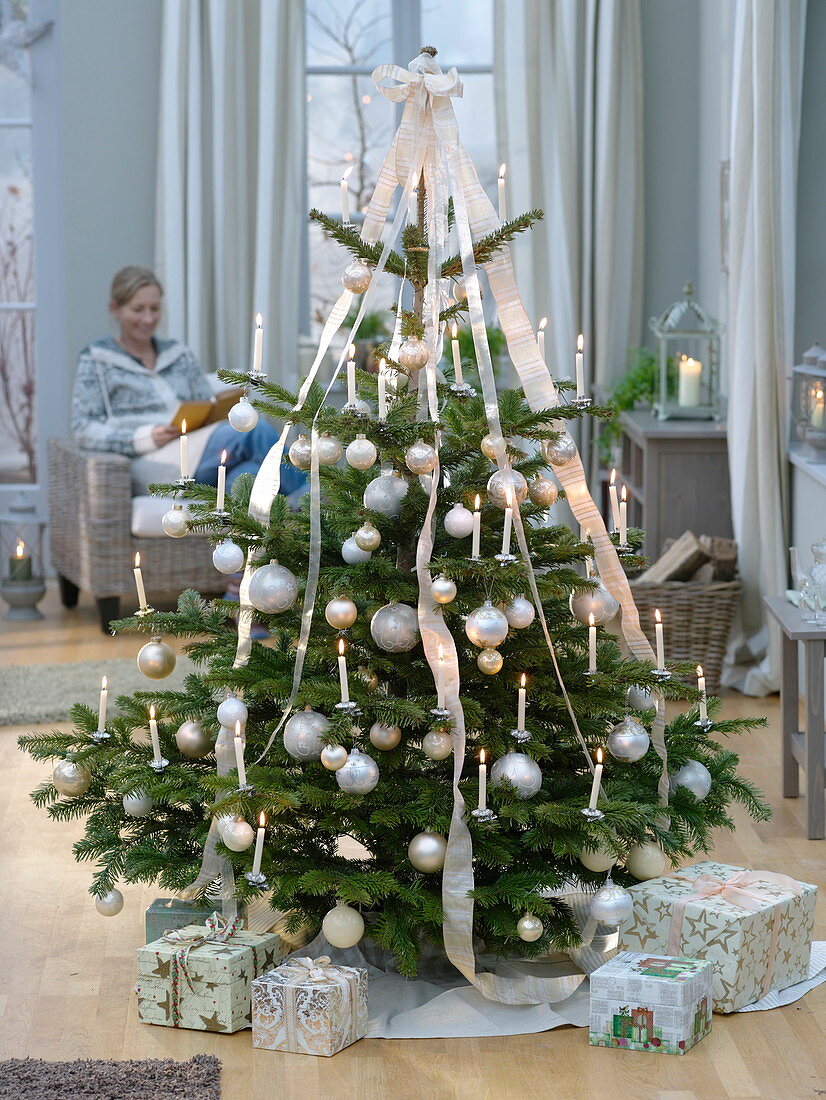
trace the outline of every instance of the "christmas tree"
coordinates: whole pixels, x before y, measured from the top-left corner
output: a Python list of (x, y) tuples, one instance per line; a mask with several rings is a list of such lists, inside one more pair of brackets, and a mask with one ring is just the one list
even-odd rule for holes
[[(718, 705), (684, 684), (688, 668), (659, 669), (642, 637), (616, 547), (591, 501), (568, 422), (584, 415), (609, 416), (559, 379), (554, 387), (517, 297), (510, 290), (509, 243), (542, 213), (499, 221), (452, 130), (450, 100), (460, 85), (424, 52), (407, 75), (404, 119), (361, 231), (315, 211), (310, 215), (351, 254), (342, 295), (326, 327), (313, 373), (296, 395), (259, 372), (222, 372), (225, 382), (249, 385), (257, 412), (302, 429), (288, 456), (310, 475), (310, 491), (295, 512), (276, 494), (280, 447), (255, 481), (243, 477), (224, 503), (212, 488), (183, 483), (157, 490), (188, 499), (192, 529), (208, 532), (216, 542), (215, 564), (228, 573), (246, 563), (237, 628), (230, 603), (183, 592), (175, 612), (146, 611), (121, 622), (117, 628), (181, 640), (199, 668), (180, 691), (153, 690), (117, 699), (117, 713), (105, 723), (84, 703), (72, 707), (73, 731), (23, 736), (20, 744), (37, 759), (59, 759), (54, 776), (31, 795), (54, 819), (85, 818), (85, 834), (74, 846), (75, 858), (96, 864), (91, 893), (109, 899), (119, 882), (157, 882), (164, 890), (198, 897), (218, 881), (226, 905), (270, 888), (272, 909), (289, 912), (291, 927), (323, 925), (330, 941), (344, 947), (365, 933), (393, 954), (403, 975), (414, 975), (425, 942), (460, 954), (473, 935), (498, 954), (532, 957), (578, 945), (582, 932), (559, 891), (574, 879), (596, 889), (616, 862), (615, 880), (626, 885), (711, 847), (715, 828), (732, 828), (729, 803), (740, 800), (758, 820), (769, 812), (719, 739), (759, 724), (717, 719)], [(317, 379), (325, 352), (356, 295), (364, 295), (348, 345), (373, 286), (392, 275), (405, 284), (379, 374), (356, 370), (343, 351), (337, 367), (348, 379), (348, 404), (334, 409)], [(480, 301), (485, 274), (524, 389), (495, 390)], [(475, 363), (442, 351), (453, 323), (472, 327)], [(164, 642), (150, 641), (138, 659), (146, 674), (159, 679), (170, 670)], [(567, 498), (589, 536), (547, 519), (556, 497)], [(630, 530), (620, 551), (625, 568), (640, 566), (641, 532)], [(392, 227), (380, 238), (395, 186), (404, 189)], [(151, 745), (133, 735), (146, 727), (149, 706), (157, 712)], [(247, 427), (256, 416), (244, 402), (232, 422)], [(250, 635), (252, 611), (270, 634), (259, 641)], [(687, 703), (666, 726), (664, 700)], [(361, 855), (345, 858), (340, 838), (357, 840)], [(251, 845), (263, 814), (263, 847)], [(605, 629), (621, 610), (622, 633)]]

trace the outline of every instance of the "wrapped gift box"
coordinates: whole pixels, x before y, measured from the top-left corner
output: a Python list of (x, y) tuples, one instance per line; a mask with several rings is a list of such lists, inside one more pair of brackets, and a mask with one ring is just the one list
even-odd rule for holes
[[(145, 921), (146, 934), (144, 941), (148, 944), (163, 937), (164, 932), (171, 929), (178, 929), (191, 925), (203, 925), (215, 910), (215, 905), (207, 906), (197, 902), (188, 902), (173, 898), (156, 898), (146, 910)], [(238, 912), (243, 924), (246, 925), (246, 907), (241, 907)]]
[(712, 963), (702, 960), (623, 951), (590, 975), (590, 1020), (589, 1043), (593, 1045), (683, 1055), (712, 1029)]
[(253, 1046), (295, 1053), (331, 1056), (364, 1036), (367, 1029), (367, 974), (366, 969), (332, 965), (327, 956), (316, 959), (293, 959), (252, 982), (252, 1012)]
[(772, 990), (779, 990), (807, 978), (814, 919), (816, 887), (772, 872), (750, 871), (705, 860), (674, 874), (645, 881), (629, 889), (634, 903), (633, 918), (622, 930), (622, 946), (627, 949), (707, 959), (714, 964), (714, 1011), (731, 1012), (755, 1001)]
[(259, 934), (242, 931), (239, 922), (233, 932), (214, 913), (205, 926), (195, 925), (179, 929), (137, 950), (137, 990), (139, 1021), (158, 1025), (224, 1032), (233, 1032), (251, 1025), (251, 982), (258, 975), (278, 964), (288, 950), (277, 933)]

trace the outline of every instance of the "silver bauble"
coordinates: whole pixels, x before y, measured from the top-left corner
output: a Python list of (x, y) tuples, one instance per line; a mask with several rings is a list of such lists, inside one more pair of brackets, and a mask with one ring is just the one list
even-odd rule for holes
[(419, 642), (418, 616), (415, 609), (405, 604), (393, 602), (385, 605), (376, 611), (370, 623), (371, 636), (378, 647), (386, 652), (393, 653), (407, 652)]
[(450, 756), (453, 750), (452, 736), (444, 730), (431, 730), (424, 736), (421, 746), (422, 750), (426, 756), (433, 760), (439, 761), (445, 759)]
[(244, 567), (245, 559), (244, 550), (231, 540), (225, 539), (216, 545), (213, 551), (212, 559), (214, 567), (222, 574), (229, 575), (240, 571)]
[(509, 623), (504, 613), (493, 605), (490, 601), (486, 601), (483, 605), (470, 613), (467, 618), (465, 625), (465, 632), (469, 640), (475, 645), (481, 648), (495, 647), (506, 639), (509, 628)]
[(381, 535), (379, 531), (371, 522), (368, 521), (354, 532), (353, 538), (358, 548), (371, 553), (377, 549), (381, 543)]
[(650, 743), (649, 735), (643, 724), (629, 714), (613, 727), (608, 736), (606, 744), (607, 749), (616, 760), (625, 763), (633, 763), (643, 758), (648, 750)]
[(229, 694), (220, 704), (217, 709), (216, 716), (219, 723), (234, 733), (236, 727), (236, 723), (240, 722), (243, 728), (248, 720), (248, 709), (244, 701), (233, 694)]
[(491, 461), (496, 461), (497, 457), (502, 456), (506, 453), (506, 441), (500, 436), (497, 443), (492, 435), (487, 434), (482, 439), (480, 443), (480, 449), (483, 455)]
[(257, 425), (259, 418), (258, 410), (243, 395), (235, 406), (231, 408), (228, 414), (229, 423), (237, 432), (246, 433), (252, 431)]
[(154, 804), (151, 796), (140, 790), (137, 790), (123, 795), (122, 800), (123, 808), (126, 814), (132, 817), (142, 817), (149, 813), (152, 809)]
[(628, 920), (633, 914), (633, 900), (630, 894), (622, 887), (613, 883), (609, 876), (606, 882), (594, 895), (588, 915), (598, 922), (609, 926), (616, 927)]
[(402, 733), (401, 729), (395, 725), (388, 725), (377, 721), (371, 727), (369, 733), (369, 739), (372, 745), (376, 748), (383, 751), (390, 751), (396, 748), (401, 741)]
[(303, 471), (308, 471), (311, 466), (311, 439), (304, 434), (300, 434), (291, 445), (289, 449), (288, 454), (291, 463), (297, 468)]
[(490, 776), (491, 784), (497, 788), (507, 782), (515, 789), (520, 798), (525, 799), (531, 798), (540, 790), (542, 783), (542, 773), (540, 767), (532, 758), (521, 752), (510, 751), (495, 762), (491, 769)]
[(312, 762), (320, 760), (325, 747), (323, 739), (329, 727), (329, 722), (325, 715), (313, 710), (302, 710), (291, 716), (284, 728), (283, 735), (284, 747), (291, 757), (301, 762)]
[(298, 582), (294, 574), (287, 568), (273, 561), (255, 570), (249, 584), (249, 601), (254, 608), (263, 613), (279, 613), (290, 609), (294, 604), (298, 596)]
[(362, 435), (356, 437), (347, 447), (345, 451), (345, 457), (349, 466), (355, 469), (364, 470), (374, 465), (378, 456), (377, 449), (371, 440)]
[(643, 881), (658, 877), (662, 874), (666, 864), (666, 856), (662, 849), (652, 841), (644, 841), (643, 843), (631, 847), (624, 862), (627, 869), (638, 880)]
[(701, 762), (694, 760), (689, 760), (675, 773), (671, 776), (670, 785), (672, 792), (679, 786), (687, 788), (695, 797), (698, 801), (702, 801), (709, 793), (712, 783), (712, 777), (708, 770)]
[(353, 795), (362, 795), (371, 792), (379, 782), (379, 767), (373, 758), (353, 747), (343, 765), (335, 771), (337, 783), (343, 792)]
[(343, 745), (337, 744), (324, 746), (320, 758), (321, 762), (326, 769), (332, 771), (337, 771), (347, 762), (348, 756), (348, 751)]
[(526, 942), (534, 942), (543, 936), (544, 928), (542, 921), (532, 913), (525, 913), (517, 923), (517, 931), (519, 938)]
[(563, 431), (555, 441), (546, 440), (541, 443), (541, 453), (546, 462), (554, 466), (564, 466), (577, 457), (577, 448), (573, 437), (567, 432)]
[(460, 502), (456, 502), (444, 518), (444, 527), (448, 535), (454, 538), (464, 538), (470, 535), (473, 529), (473, 513)]
[(122, 893), (117, 888), (113, 888), (103, 895), (95, 898), (95, 906), (99, 914), (106, 916), (114, 916), (120, 913), (123, 908), (124, 900)]
[(403, 501), (408, 491), (408, 482), (392, 473), (383, 473), (368, 484), (364, 490), (363, 499), (364, 507), (377, 512), (390, 518), (397, 518), (401, 513)]
[(558, 488), (555, 482), (537, 474), (528, 484), (528, 492), (530, 500), (537, 506), (548, 508), (555, 503), (558, 497)]
[(180, 538), (186, 535), (188, 530), (188, 519), (187, 514), (180, 505), (175, 505), (164, 514), (161, 521), (164, 532), (170, 537), (175, 538)]
[(457, 594), (457, 588), (454, 582), (443, 575), (439, 575), (431, 581), (431, 595), (435, 602), (443, 605), (452, 602), (455, 598)]
[(490, 647), (486, 647), (481, 650), (477, 657), (477, 666), (481, 672), (487, 675), (495, 675), (502, 669), (504, 662), (502, 655), (497, 649)]
[(348, 564), (359, 564), (370, 560), (372, 556), (371, 551), (362, 549), (357, 542), (354, 536), (351, 536), (343, 542), (341, 551), (343, 560)]
[(408, 859), (415, 869), (423, 873), (434, 873), (440, 871), (444, 865), (447, 847), (447, 840), (440, 834), (430, 829), (414, 835), (408, 846)]
[(242, 819), (238, 819), (227, 823), (222, 832), (222, 840), (226, 847), (235, 852), (242, 852), (249, 848), (255, 839), (255, 832), (248, 822)]
[(434, 470), (438, 461), (438, 454), (434, 447), (422, 440), (418, 440), (407, 449), (404, 457), (407, 468), (414, 474), (428, 474)]
[(425, 366), (428, 360), (428, 352), (427, 345), (420, 339), (411, 336), (406, 338), (400, 346), (397, 357), (398, 363), (406, 370), (410, 372), (416, 371)]
[(523, 475), (518, 471), (509, 468), (495, 471), (488, 480), (487, 487), (488, 500), (496, 506), (503, 509), (509, 506), (507, 488), (510, 487), (510, 507), (520, 505), (527, 499), (528, 491), (528, 484)]
[(193, 720), (189, 720), (182, 723), (175, 735), (176, 744), (180, 752), (188, 758), (197, 759), (207, 755), (212, 749), (212, 743), (210, 738), (205, 732), (199, 722)]
[(341, 630), (349, 628), (356, 621), (358, 613), (356, 605), (349, 597), (340, 596), (329, 601), (325, 608), (325, 619), (331, 627)]
[(533, 602), (521, 595), (513, 598), (504, 608), (504, 613), (511, 628), (518, 629), (524, 629), (530, 626), (535, 617), (535, 608)]
[(346, 267), (342, 276), (342, 282), (345, 289), (355, 294), (363, 294), (369, 287), (372, 275), (371, 268), (359, 259), (354, 260)]
[(322, 433), (317, 440), (317, 452), (319, 465), (324, 466), (333, 466), (337, 464), (341, 458), (343, 452), (343, 448), (341, 442), (337, 438), (326, 433)]
[(616, 862), (617, 858), (614, 854), (600, 847), (596, 849), (582, 849), (579, 854), (579, 860), (586, 868), (594, 872), (598, 872), (603, 873), (610, 870)]
[(364, 933), (364, 921), (360, 913), (353, 908), (340, 901), (325, 916), (322, 923), (322, 932), (327, 941), (333, 946), (342, 949), (351, 947), (358, 943)]
[(569, 608), (576, 619), (584, 625), (590, 625), (589, 615), (593, 615), (594, 625), (605, 623), (614, 618), (619, 610), (619, 604), (600, 580), (595, 590), (576, 591), (572, 592), (569, 598)]
[(634, 709), (640, 711), (645, 711), (655, 707), (655, 702), (651, 690), (647, 688), (631, 685), (628, 689), (626, 695), (628, 704)]
[(67, 758), (58, 762), (52, 772), (52, 781), (55, 787), (62, 795), (75, 797), (85, 794), (91, 783), (93, 773), (83, 764)]
[(176, 657), (172, 648), (159, 637), (154, 637), (141, 648), (137, 656), (137, 666), (143, 675), (151, 679), (162, 679), (171, 674), (176, 664)]
[(367, 418), (372, 418), (372, 409), (370, 403), (365, 399), (357, 396), (354, 405), (354, 410), (358, 413)]

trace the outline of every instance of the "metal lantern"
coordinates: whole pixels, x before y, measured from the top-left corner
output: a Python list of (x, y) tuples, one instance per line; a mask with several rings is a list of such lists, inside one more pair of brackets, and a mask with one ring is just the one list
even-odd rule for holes
[(36, 513), (34, 506), (21, 491), (10, 505), (8, 511), (0, 516), (0, 594), (9, 606), (3, 617), (10, 620), (35, 620), (43, 617), (36, 606), (45, 593), (43, 562), (43, 537), (47, 520)]
[(802, 355), (803, 363), (793, 368), (793, 392), (792, 396), (793, 422), (793, 443), (797, 440), (804, 445), (802, 450), (807, 460), (819, 463), (826, 462), (826, 353), (817, 343)]
[(720, 371), (720, 341), (724, 326), (710, 315), (693, 297), (693, 286), (689, 281), (683, 288), (684, 297), (670, 306), (659, 318), (651, 318), (648, 324), (658, 341), (659, 365), (658, 399), (654, 406), (658, 419), (718, 419), (720, 415), (719, 391)]

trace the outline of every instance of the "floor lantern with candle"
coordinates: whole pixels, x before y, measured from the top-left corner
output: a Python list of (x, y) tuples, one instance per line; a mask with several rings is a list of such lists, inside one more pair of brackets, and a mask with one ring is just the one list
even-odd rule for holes
[(654, 408), (659, 419), (717, 419), (720, 415), (720, 343), (724, 326), (695, 300), (692, 282), (687, 282), (683, 289), (683, 298), (673, 303), (657, 318), (651, 318), (649, 326), (656, 337), (659, 362), (658, 393)]
[(39, 620), (44, 617), (36, 607), (46, 592), (43, 564), (43, 538), (47, 522), (45, 517), (38, 515), (34, 506), (22, 492), (15, 496), (5, 513), (0, 515), (0, 595), (8, 606), (3, 619), (15, 621)]

